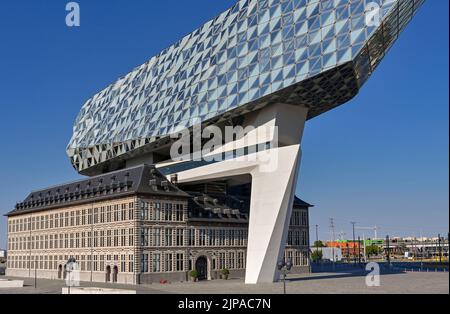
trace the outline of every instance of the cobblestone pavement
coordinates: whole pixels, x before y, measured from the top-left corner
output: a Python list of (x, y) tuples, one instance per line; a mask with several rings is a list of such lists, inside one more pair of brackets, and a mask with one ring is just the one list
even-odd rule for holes
[[(287, 283), (287, 292), (294, 294), (344, 294), (348, 293), (361, 294), (449, 294), (449, 273), (401, 273), (381, 275), (381, 287), (366, 287), (365, 275), (350, 273), (334, 273), (332, 274), (320, 274), (291, 276)], [(242, 279), (232, 279), (227, 281), (221, 280), (193, 283), (186, 283), (158, 284), (134, 287), (136, 286), (103, 284), (95, 283), (81, 283), (85, 287), (103, 287), (136, 290), (138, 294), (273, 294), (282, 293), (283, 288), (282, 283), (251, 285), (245, 285)], [(13, 294), (60, 294), (65, 282), (59, 281), (38, 279), (38, 288), (34, 289), (34, 279), (25, 279), (25, 287), (20, 289), (0, 289), (0, 293)]]

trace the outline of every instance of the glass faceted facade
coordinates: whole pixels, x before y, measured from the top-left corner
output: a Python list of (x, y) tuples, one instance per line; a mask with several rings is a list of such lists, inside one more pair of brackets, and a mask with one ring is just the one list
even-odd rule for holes
[[(75, 122), (74, 133), (67, 150), (72, 163), (76, 170), (85, 174), (95, 173), (103, 165), (118, 159), (126, 160), (128, 156), (150, 151), (181, 126), (190, 127), (197, 121), (207, 124), (241, 115), (273, 103), (288, 103), (310, 107), (309, 118), (313, 118), (342, 104), (354, 97), (425, 0), (242, 0), (216, 18), (210, 21), (100, 92), (86, 102)], [(374, 7), (379, 7), (379, 21), (366, 18)]]

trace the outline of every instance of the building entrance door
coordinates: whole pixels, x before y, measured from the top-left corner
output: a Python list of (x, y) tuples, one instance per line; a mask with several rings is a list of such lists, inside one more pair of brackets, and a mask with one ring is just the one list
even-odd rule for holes
[(113, 282), (116, 283), (117, 283), (118, 279), (118, 266), (114, 266), (113, 271)]
[(106, 268), (106, 280), (104, 281), (109, 282), (111, 281), (111, 268), (112, 267), (108, 266)]
[(207, 259), (207, 258), (203, 256), (198, 258), (195, 265), (195, 269), (197, 270), (198, 274), (198, 280), (207, 280), (208, 278)]
[(63, 268), (62, 270), (63, 266), (61, 265), (59, 265), (58, 270), (58, 279), (63, 279), (62, 276)]

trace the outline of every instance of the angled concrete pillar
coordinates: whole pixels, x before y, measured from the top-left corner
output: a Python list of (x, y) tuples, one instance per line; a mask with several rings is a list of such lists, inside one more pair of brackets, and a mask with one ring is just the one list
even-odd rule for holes
[(252, 188), (250, 216), (247, 253), (246, 284), (266, 283), (276, 281), (280, 278), (277, 269), (277, 263), (282, 259), (287, 239), (289, 224), (291, 218), (297, 180), (298, 174), (299, 163), (301, 155), (300, 145), (293, 145), (278, 150), (279, 166), (276, 172), (272, 173), (261, 173), (255, 170), (252, 174)]
[(212, 154), (229, 151), (233, 149), (269, 143), (273, 144), (272, 148), (265, 151), (253, 153), (233, 159), (214, 163), (178, 173), (178, 183), (185, 183), (222, 179), (249, 174), (252, 179), (252, 188), (246, 268), (246, 284), (273, 282), (279, 279), (277, 268), (277, 263), (281, 260), (284, 253), (292, 211), (299, 166), (301, 157), (301, 141), (308, 111), (305, 107), (278, 104), (264, 109), (249, 118), (244, 126), (256, 125), (257, 130), (273, 130), (273, 126), (278, 128), (276, 132), (268, 131), (264, 137), (254, 137), (252, 133), (246, 138), (226, 144)]
[(276, 171), (271, 172), (259, 171), (255, 169), (252, 173), (252, 188), (247, 256), (246, 284), (264, 283), (278, 281), (279, 275), (277, 264), (283, 257), (287, 240), (289, 227), (293, 206), (301, 157), (301, 143), (308, 112), (307, 108), (287, 105), (279, 105), (269, 109), (266, 113), (272, 113), (275, 118), (274, 123), (278, 128), (278, 143), (281, 147), (273, 152), (278, 160)]

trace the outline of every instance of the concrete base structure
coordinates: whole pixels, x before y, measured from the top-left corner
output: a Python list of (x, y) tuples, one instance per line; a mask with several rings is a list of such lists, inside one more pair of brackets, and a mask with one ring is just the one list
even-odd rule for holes
[(10, 280), (0, 279), (0, 289), (7, 288), (22, 288), (24, 285), (24, 281), (22, 280)]

